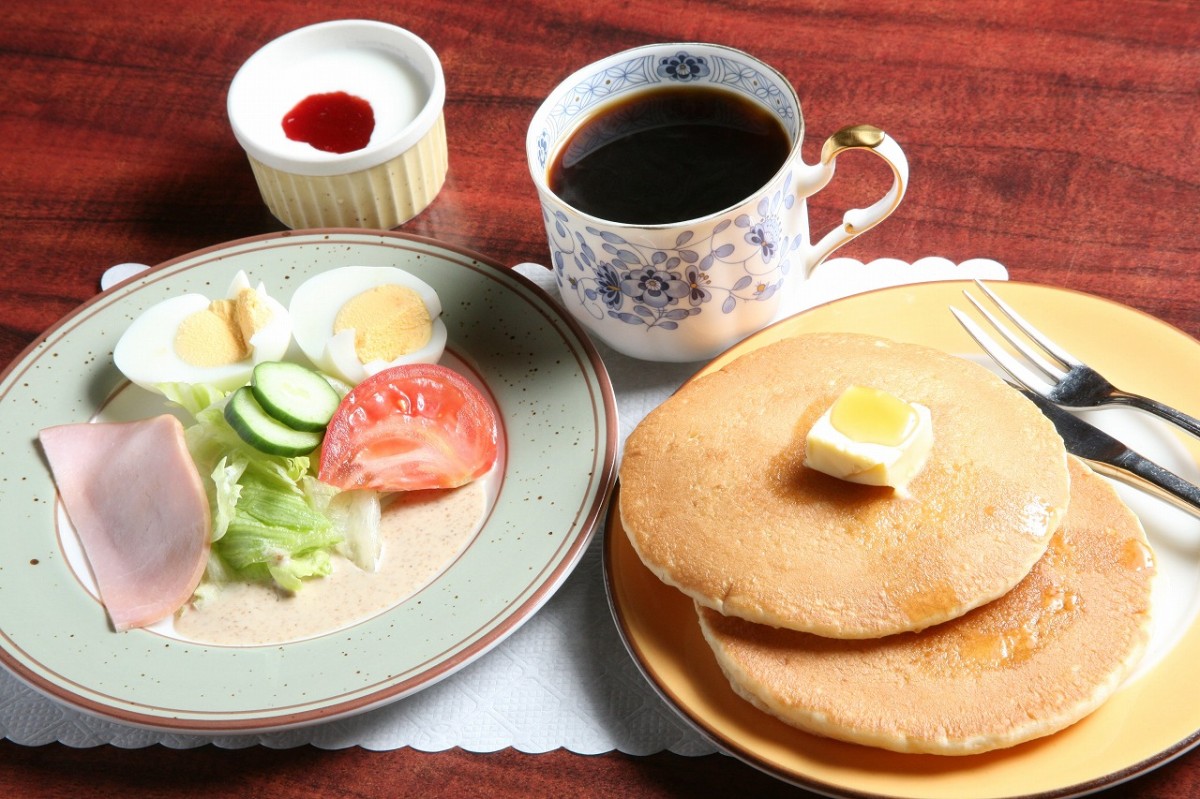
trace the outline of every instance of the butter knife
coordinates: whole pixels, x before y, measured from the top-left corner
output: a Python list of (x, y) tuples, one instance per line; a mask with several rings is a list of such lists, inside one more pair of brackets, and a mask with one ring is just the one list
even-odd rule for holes
[(1055, 425), (1069, 452), (1089, 462), (1096, 472), (1118, 480), (1156, 496), (1200, 517), (1200, 488), (1141, 455), (1114, 437), (1038, 395), (1023, 389), (1018, 389), (1036, 405)]

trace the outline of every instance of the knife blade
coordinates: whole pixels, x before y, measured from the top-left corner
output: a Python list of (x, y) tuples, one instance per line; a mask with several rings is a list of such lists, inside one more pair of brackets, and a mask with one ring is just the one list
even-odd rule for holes
[(1067, 451), (1087, 461), (1099, 473), (1118, 480), (1158, 497), (1200, 517), (1200, 488), (1138, 453), (1116, 438), (1037, 394), (1018, 387), (1019, 391), (1032, 401), (1055, 426), (1066, 446)]

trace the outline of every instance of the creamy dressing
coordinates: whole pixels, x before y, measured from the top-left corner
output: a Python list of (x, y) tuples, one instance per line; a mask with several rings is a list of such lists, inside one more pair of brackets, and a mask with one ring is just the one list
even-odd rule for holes
[(236, 646), (263, 645), (294, 641), (332, 632), (381, 613), (416, 593), (449, 567), (475, 536), (484, 518), (487, 500), (484, 481), (477, 481), (449, 491), (424, 491), (394, 496), (384, 510), (381, 525), (382, 553), (378, 572), (365, 572), (343, 557), (334, 555), (334, 572), (327, 577), (308, 581), (294, 596), (265, 584), (236, 583), (223, 586), (199, 608), (188, 608), (173, 621), (176, 636), (197, 642)]

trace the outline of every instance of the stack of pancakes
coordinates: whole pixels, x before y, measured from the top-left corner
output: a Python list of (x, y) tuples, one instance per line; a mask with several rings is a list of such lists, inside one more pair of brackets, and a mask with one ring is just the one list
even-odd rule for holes
[[(1140, 524), (1105, 481), (1067, 453), (1057, 431), (1035, 406), (982, 366), (931, 349), (853, 334), (811, 334), (770, 344), (684, 386), (640, 424), (627, 441), (621, 472), (620, 518), (635, 551), (654, 575), (694, 599), (703, 633), (734, 690), (753, 704), (801, 729), (839, 739), (904, 752), (968, 754), (1008, 746), (1057, 731), (1083, 718), (1114, 692), (1141, 655), (1148, 638), (1153, 559)], [(849, 385), (872, 386), (931, 409), (934, 444), (928, 462), (902, 496), (891, 489), (842, 481), (805, 467), (805, 438), (815, 421)]]

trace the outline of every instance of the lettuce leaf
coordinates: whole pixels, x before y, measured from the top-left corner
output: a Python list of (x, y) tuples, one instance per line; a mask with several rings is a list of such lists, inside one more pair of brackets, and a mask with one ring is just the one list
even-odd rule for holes
[(228, 395), (210, 386), (174, 383), (158, 386), (169, 401), (191, 415), (195, 423), (185, 428), (185, 440), (206, 486), (213, 518), (212, 552), (204, 580), (214, 583), (242, 580), (273, 582), (289, 592), (301, 590), (304, 579), (329, 575), (332, 569), (331, 552), (340, 551), (362, 568), (374, 570), (378, 555), (379, 506), (377, 496), (339, 500), (339, 490), (315, 480), (309, 457), (282, 457), (260, 452), (242, 440), (223, 418)]
[(341, 541), (341, 535), (330, 520), (310, 505), (294, 483), (292, 490), (282, 489), (255, 473), (248, 471), (241, 478), (241, 491), (226, 533), (219, 542), (214, 543), (222, 559), (237, 574), (250, 579), (271, 578), (289, 592), (300, 590), (303, 578), (330, 574), (332, 566), (328, 551)]
[(177, 406), (185, 411), (194, 418), (201, 411), (223, 400), (227, 393), (211, 385), (205, 384), (193, 384), (174, 382), (158, 384), (154, 387), (164, 395), (169, 404)]
[(212, 526), (211, 541), (216, 542), (224, 536), (233, 517), (235, 508), (241, 494), (241, 486), (239, 481), (245, 470), (247, 463), (241, 458), (230, 464), (229, 457), (225, 456), (220, 459), (211, 474), (212, 488), (210, 495)]
[(381, 544), (380, 529), (382, 509), (379, 493), (371, 490), (359, 490), (343, 491), (308, 476), (300, 481), (301, 488), (318, 509), (328, 517), (339, 531), (342, 538), (337, 548), (340, 553), (361, 569), (368, 572), (377, 572), (381, 556)]

